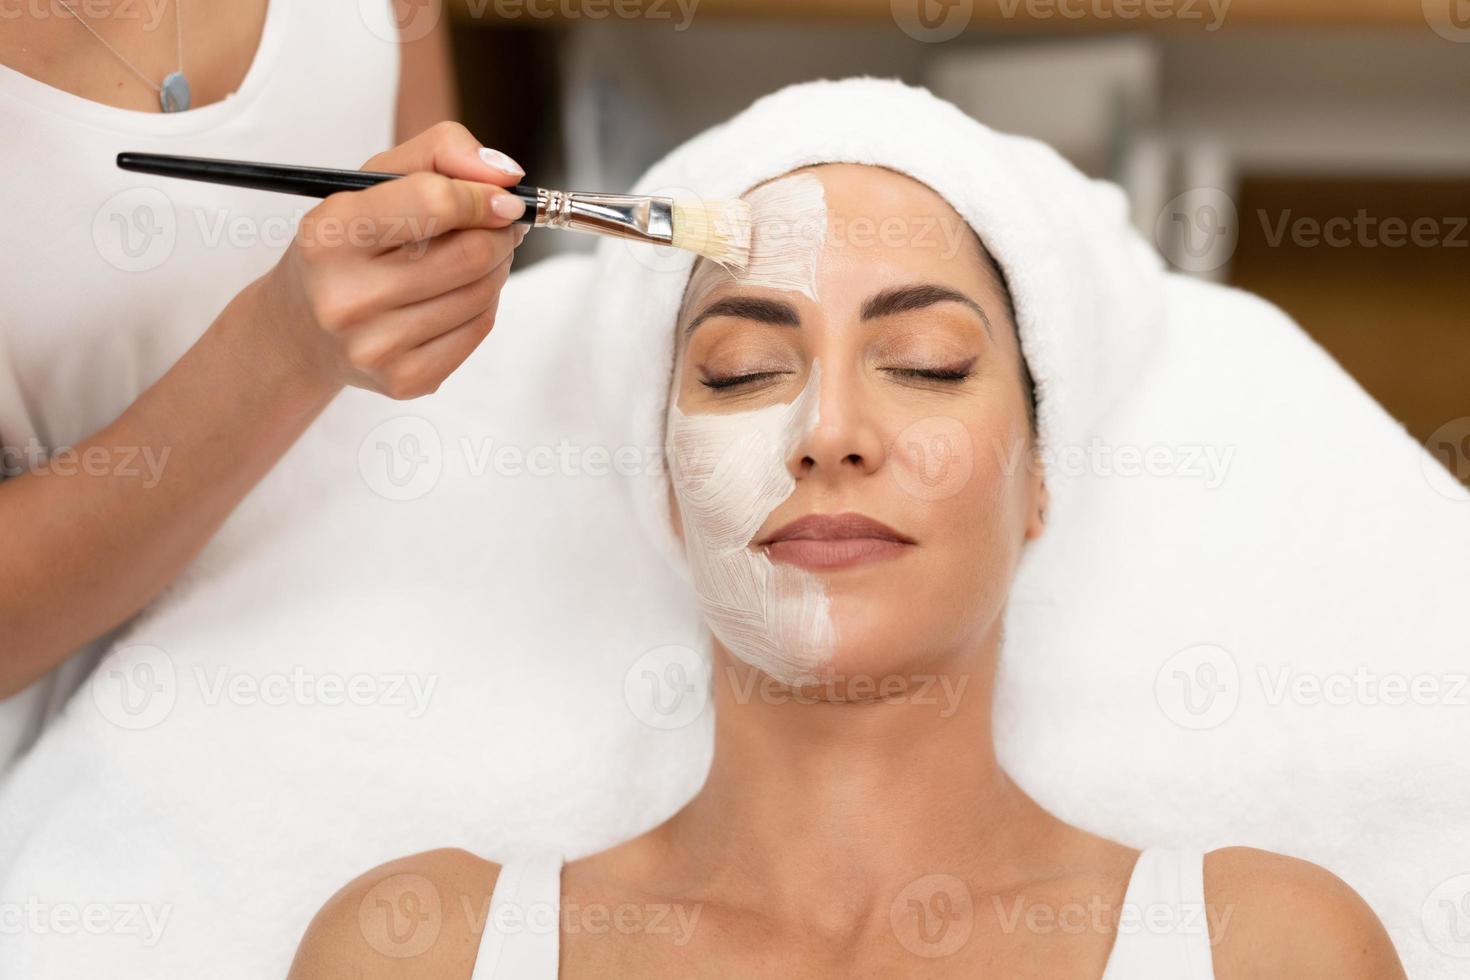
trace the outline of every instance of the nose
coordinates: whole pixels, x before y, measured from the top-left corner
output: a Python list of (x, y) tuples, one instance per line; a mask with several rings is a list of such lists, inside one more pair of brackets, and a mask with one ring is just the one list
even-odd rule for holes
[(788, 468), (795, 480), (833, 483), (874, 473), (881, 467), (885, 451), (876, 407), (855, 373), (823, 365), (820, 373), (816, 420), (797, 441), (788, 460)]

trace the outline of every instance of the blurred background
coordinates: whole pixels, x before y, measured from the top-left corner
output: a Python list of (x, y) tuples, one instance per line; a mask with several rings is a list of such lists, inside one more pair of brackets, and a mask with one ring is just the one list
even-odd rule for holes
[[(1047, 140), (1087, 173), (1117, 182), (1129, 193), (1137, 226), (1178, 270), (1256, 291), (1283, 307), (1454, 473), (1470, 481), (1470, 0), (399, 0), (401, 18), (450, 16), (463, 121), (487, 144), (505, 150), (528, 168), (532, 182), (586, 190), (623, 191), (673, 146), (786, 83), (869, 73), (925, 85), (990, 126)], [(547, 235), (526, 242), (523, 264), (559, 248), (591, 247), (591, 239)]]

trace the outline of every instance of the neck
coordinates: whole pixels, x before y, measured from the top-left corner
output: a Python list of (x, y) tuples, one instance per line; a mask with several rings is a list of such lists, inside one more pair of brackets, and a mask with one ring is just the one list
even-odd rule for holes
[(751, 902), (767, 910), (811, 908), (812, 894), (846, 896), (858, 916), (864, 903), (876, 908), (919, 875), (939, 871), (1000, 888), (1026, 875), (1025, 856), (1036, 854), (1058, 823), (1010, 780), (997, 763), (990, 726), (998, 627), (979, 650), (928, 672), (890, 680), (883, 699), (869, 690), (789, 689), (731, 657), (717, 641), (714, 646), (715, 751), (710, 773), (699, 795), (663, 828), (673, 852), (701, 868), (701, 876), (724, 901)]

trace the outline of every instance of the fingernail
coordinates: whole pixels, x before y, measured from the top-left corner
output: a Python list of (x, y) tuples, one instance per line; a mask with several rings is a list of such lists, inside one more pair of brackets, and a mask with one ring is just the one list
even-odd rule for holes
[(520, 177), (525, 175), (524, 169), (509, 156), (497, 150), (487, 147), (482, 147), (479, 151), (479, 156), (485, 164), (512, 176)]
[(526, 208), (525, 202), (515, 195), (508, 193), (495, 193), (492, 198), (491, 207), (494, 214), (503, 219), (514, 220), (522, 216)]

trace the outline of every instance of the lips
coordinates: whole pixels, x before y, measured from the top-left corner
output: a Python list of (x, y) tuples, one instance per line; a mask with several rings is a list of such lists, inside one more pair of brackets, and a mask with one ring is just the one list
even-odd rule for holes
[(831, 569), (868, 563), (898, 556), (915, 544), (913, 539), (867, 516), (853, 513), (830, 515), (812, 514), (788, 523), (757, 542), (773, 561), (784, 562), (812, 569)]

